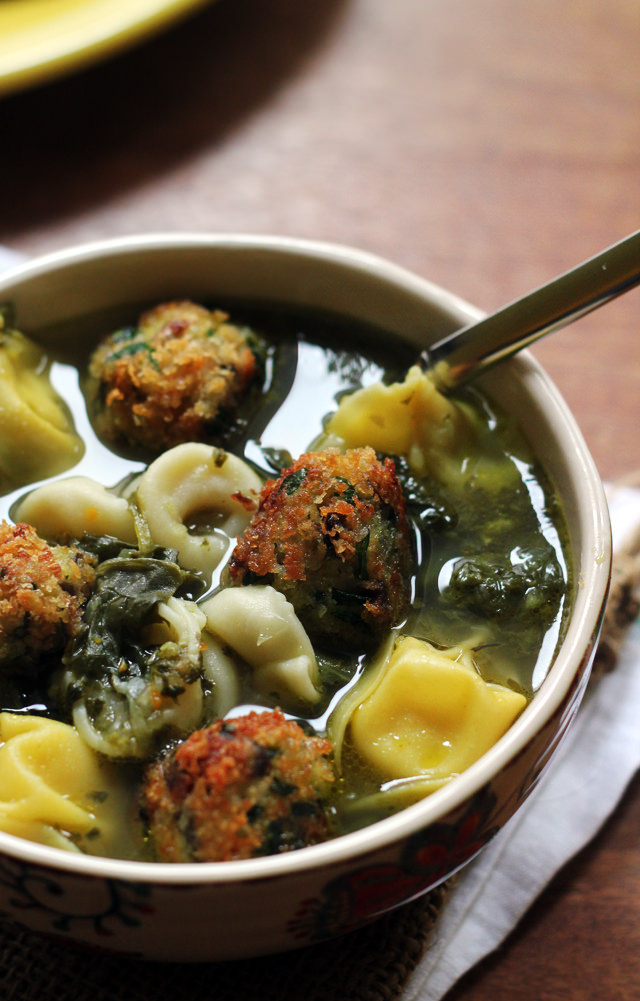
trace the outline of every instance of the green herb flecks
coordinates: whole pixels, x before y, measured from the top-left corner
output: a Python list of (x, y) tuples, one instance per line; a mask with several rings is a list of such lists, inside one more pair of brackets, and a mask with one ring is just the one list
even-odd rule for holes
[(296, 493), (306, 478), (307, 472), (306, 466), (301, 468), (288, 475), (283, 481), (280, 487), (280, 490), (284, 490), (288, 497)]

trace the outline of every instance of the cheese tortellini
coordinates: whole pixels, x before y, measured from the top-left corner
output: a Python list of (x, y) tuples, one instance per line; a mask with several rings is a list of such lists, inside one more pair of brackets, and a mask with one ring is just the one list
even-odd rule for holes
[(208, 629), (241, 656), (254, 671), (254, 682), (261, 691), (276, 698), (285, 708), (292, 709), (317, 702), (320, 695), (318, 684), (318, 668), (312, 645), (292, 606), (283, 595), (270, 586), (251, 586), (239, 588), (225, 588), (201, 605), (206, 615)]
[[(246, 463), (222, 449), (200, 443), (186, 443), (170, 449), (154, 461), (140, 477), (135, 494), (137, 504), (154, 543), (177, 550), (179, 563), (187, 569), (209, 573), (219, 564), (228, 549), (230, 540), (244, 531), (256, 506), (262, 483), (260, 479)], [(189, 521), (202, 515), (210, 524), (210, 530), (204, 534), (189, 531)]]
[(224, 716), (241, 702), (242, 691), (237, 667), (233, 659), (225, 651), (221, 643), (204, 628), (202, 635), (202, 673), (206, 689), (204, 699), (203, 724)]
[(127, 500), (87, 477), (78, 476), (49, 483), (35, 489), (19, 502), (15, 511), (16, 519), (31, 524), (42, 537), (51, 540), (63, 540), (69, 538), (79, 538), (84, 534), (96, 536), (110, 536), (135, 545), (136, 539), (135, 522)]
[(334, 714), (329, 726), (337, 740), (348, 739), (360, 758), (387, 781), (396, 782), (400, 790), (416, 798), (437, 789), (470, 766), (504, 734), (526, 705), (526, 696), (503, 686), (484, 681), (475, 668), (470, 650), (460, 649), (438, 650), (428, 642), (412, 637), (403, 637), (397, 641), (374, 671), (364, 677)]
[(18, 332), (6, 329), (3, 317), (0, 312), (0, 494), (21, 485), (58, 474), (78, 462), (84, 451), (84, 445), (75, 430), (67, 409), (50, 383), (46, 358), (38, 347)]
[(389, 384), (376, 383), (344, 396), (337, 409), (326, 424), (325, 433), (316, 445), (333, 445), (345, 449), (368, 445), (385, 454), (404, 456), (416, 475), (433, 475), (443, 483), (456, 484), (462, 478), (489, 472), (495, 477), (497, 468), (478, 447), (478, 438), (484, 431), (473, 411), (459, 400), (454, 401), (441, 394), (419, 366), (412, 366), (403, 382)]
[(0, 830), (47, 845), (77, 851), (90, 842), (92, 854), (112, 854), (118, 851), (118, 840), (129, 793), (114, 771), (91, 750), (72, 726), (46, 718), (3, 712), (0, 716)]

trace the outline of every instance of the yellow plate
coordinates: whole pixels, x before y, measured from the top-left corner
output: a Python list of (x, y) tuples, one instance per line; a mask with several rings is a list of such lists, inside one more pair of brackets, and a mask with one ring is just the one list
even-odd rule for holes
[(107, 57), (160, 30), (191, 11), (206, 4), (212, 0), (0, 0), (0, 94), (34, 85)]

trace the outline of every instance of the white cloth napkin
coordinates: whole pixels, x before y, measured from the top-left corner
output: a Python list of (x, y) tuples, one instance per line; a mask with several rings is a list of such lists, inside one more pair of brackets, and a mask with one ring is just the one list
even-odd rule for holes
[[(614, 809), (640, 765), (640, 622), (633, 623), (624, 641), (615, 670), (598, 681), (587, 694), (573, 726), (555, 760), (529, 799), (480, 857), (465, 869), (447, 902), (439, 922), (436, 940), (412, 975), (402, 995), (402, 1001), (439, 1001), (464, 973), (498, 947), (560, 868), (589, 842)], [(616, 488), (608, 490), (615, 549), (640, 521), (640, 490)]]
[(17, 252), (5, 247), (0, 247), (0, 271), (10, 268), (10, 267), (19, 263), (24, 259), (22, 255)]
[[(403, 992), (402, 1001), (438, 1001), (468, 969), (499, 946), (554, 875), (590, 840), (612, 812), (640, 764), (640, 622), (630, 627), (615, 670), (600, 680), (587, 695), (574, 724), (559, 754), (534, 792), (485, 852), (465, 870), (448, 900), (438, 926), (437, 939), (413, 973)], [(609, 494), (615, 548), (620, 545), (631, 529), (640, 522), (640, 490), (615, 488)], [(0, 246), (0, 271), (20, 262), (21, 255)]]

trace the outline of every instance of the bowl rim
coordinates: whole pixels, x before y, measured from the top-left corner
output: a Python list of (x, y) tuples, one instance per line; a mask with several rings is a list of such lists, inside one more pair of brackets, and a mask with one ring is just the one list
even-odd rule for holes
[[(603, 572), (593, 572), (591, 590), (574, 620), (550, 670), (533, 701), (498, 742), (460, 775), (426, 798), (364, 828), (323, 843), (276, 856), (224, 862), (168, 863), (85, 856), (36, 843), (0, 831), (0, 852), (14, 859), (77, 875), (167, 886), (248, 883), (336, 867), (392, 847), (459, 807), (522, 751), (561, 705), (591, 644), (595, 645), (608, 588), (611, 562), (611, 534), (607, 504), (601, 480), (580, 430), (563, 397), (542, 366), (525, 350), (507, 362), (525, 384), (542, 393), (563, 424), (567, 445), (580, 477), (581, 512), (587, 514), (595, 561)], [(155, 232), (96, 240), (56, 250), (8, 267), (0, 276), (0, 297), (37, 276), (58, 273), (86, 262), (149, 251), (166, 254), (179, 249), (257, 250), (272, 254), (293, 255), (336, 263), (349, 271), (360, 271), (416, 295), (447, 313), (459, 325), (479, 319), (484, 313), (456, 294), (376, 254), (344, 244), (286, 236), (240, 233)]]

